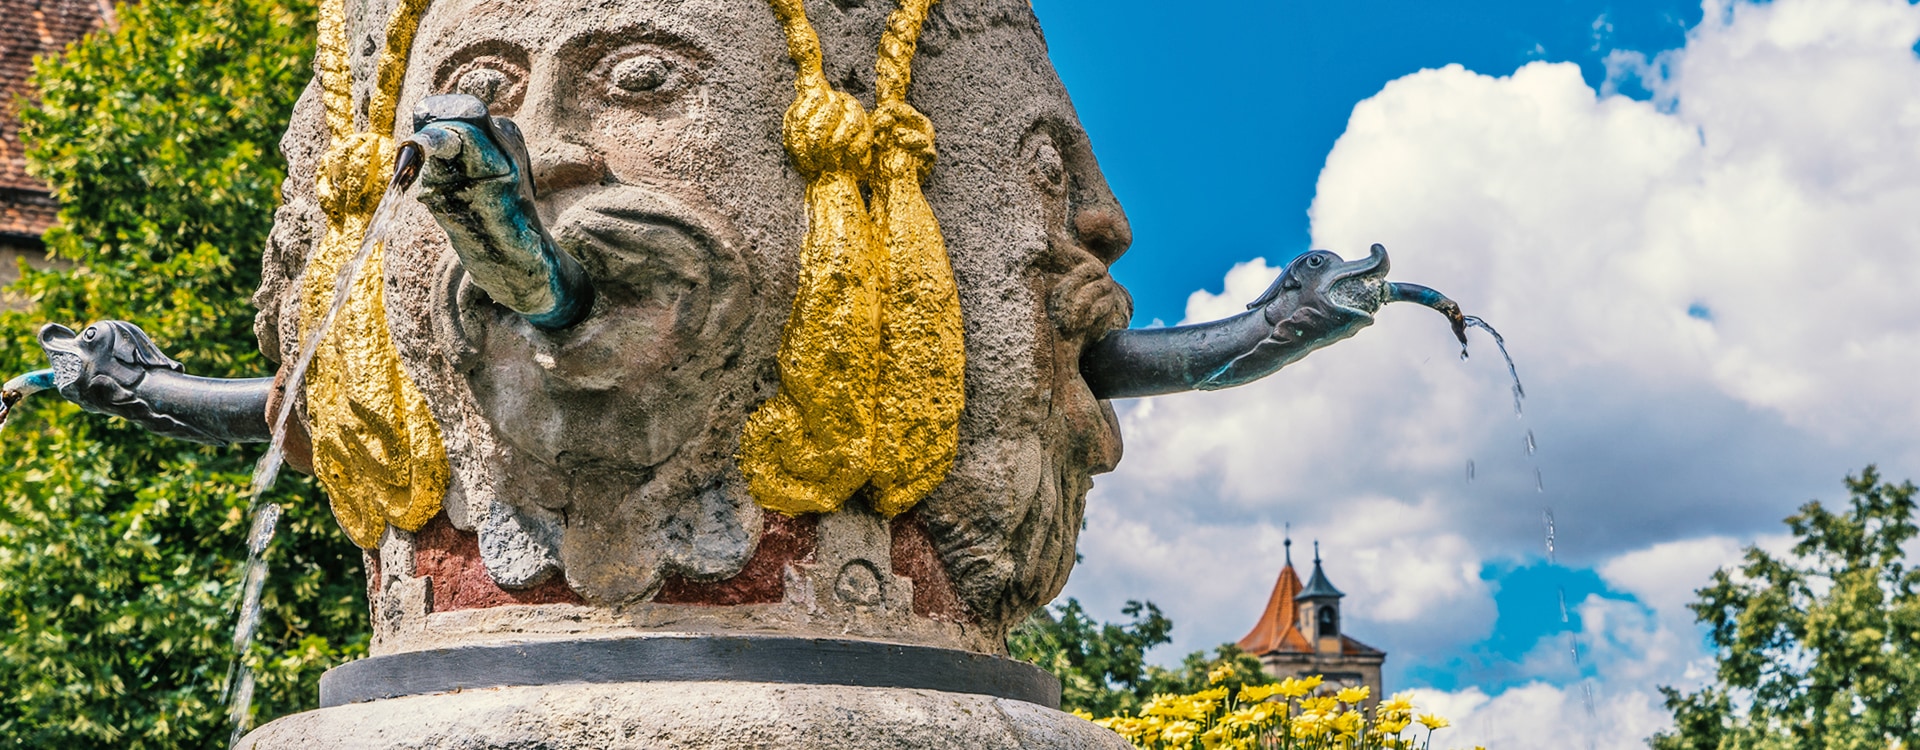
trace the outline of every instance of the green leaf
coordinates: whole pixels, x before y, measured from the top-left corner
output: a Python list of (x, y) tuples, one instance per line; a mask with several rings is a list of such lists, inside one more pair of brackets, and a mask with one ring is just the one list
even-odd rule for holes
[[(147, 0), (119, 6), (120, 27), (81, 39), (62, 57), (37, 60), (33, 80), (41, 99), (22, 107), (29, 168), (51, 185), (62, 206), (59, 224), (43, 237), (51, 255), (75, 264), (67, 269), (27, 270), (13, 287), (33, 308), (0, 314), (0, 372), (9, 375), (46, 366), (33, 334), (46, 321), (74, 326), (113, 317), (138, 323), (196, 374), (220, 377), (268, 375), (272, 366), (257, 350), (248, 300), (260, 280), (261, 258), (284, 170), (275, 146), (310, 73), (314, 9), (311, 0)], [(14, 746), (74, 748), (221, 748), (228, 732), (219, 694), (229, 661), (246, 527), (247, 481), (259, 447), (217, 448), (155, 438), (124, 421), (91, 415), (43, 395), (24, 404), (0, 436), (0, 649), (0, 731)], [(254, 707), (260, 720), (315, 706), (320, 672), (365, 652), (368, 627), (359, 553), (337, 530), (322, 494), (308, 481), (284, 477), (272, 500), (288, 507), (271, 561), (266, 620), (250, 661), (264, 668)]]

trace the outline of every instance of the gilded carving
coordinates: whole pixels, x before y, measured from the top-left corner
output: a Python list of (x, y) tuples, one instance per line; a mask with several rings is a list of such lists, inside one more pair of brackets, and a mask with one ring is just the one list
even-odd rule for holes
[[(387, 323), (382, 247), (375, 247), (348, 292), (349, 297), (317, 351), (304, 385), (315, 473), (330, 496), (335, 515), (352, 540), (362, 548), (375, 549), (387, 524), (415, 531), (438, 513), (448, 484), (448, 463), (440, 432), (420, 392), (403, 369)], [(330, 0), (321, 6), (321, 37), (317, 61), (330, 143), (318, 169), (316, 194), (326, 217), (326, 232), (302, 276), (301, 312), (303, 325), (316, 325), (333, 305), (337, 275), (362, 244), (392, 168), (396, 148), (390, 134), (409, 47), (428, 0), (401, 0), (386, 31), (387, 45), (378, 62), (368, 110), (370, 132), (354, 132), (344, 0)]]
[[(749, 419), (742, 436), (741, 465), (755, 499), (767, 508), (790, 514), (833, 511), (862, 487), (872, 484), (874, 509), (889, 517), (909, 509), (943, 480), (953, 461), (964, 398), (964, 343), (958, 296), (942, 233), (919, 184), (934, 161), (934, 131), (929, 120), (905, 102), (915, 47), (932, 1), (907, 0), (889, 16), (876, 63), (876, 107), (871, 117), (851, 95), (835, 90), (824, 73), (822, 49), (799, 0), (771, 0), (797, 70), (796, 97), (783, 122), (783, 144), (808, 183), (806, 193), (808, 227), (802, 249), (799, 287), (778, 355), (782, 389)], [(859, 192), (863, 178), (873, 195), (870, 204)]]

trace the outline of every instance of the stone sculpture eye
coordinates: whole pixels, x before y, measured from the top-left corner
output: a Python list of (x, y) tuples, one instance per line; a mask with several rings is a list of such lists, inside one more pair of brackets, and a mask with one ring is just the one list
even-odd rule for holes
[(1312, 254), (1307, 259), (1307, 266), (1310, 268), (1318, 268), (1324, 265), (1325, 261), (1324, 257), (1318, 254)]
[(474, 96), (492, 107), (502, 91), (510, 85), (507, 75), (498, 70), (490, 68), (475, 68), (464, 73), (455, 86), (456, 92)]
[(524, 97), (528, 77), (526, 65), (515, 53), (493, 50), (483, 53), (458, 56), (444, 63), (437, 79), (440, 83), (437, 91), (466, 94), (479, 99), (486, 104), (490, 113), (496, 115), (511, 116), (516, 112)]
[(594, 76), (601, 81), (606, 97), (613, 101), (640, 104), (654, 104), (667, 102), (686, 90), (695, 82), (699, 72), (686, 57), (665, 46), (649, 43), (628, 46), (606, 54), (594, 70)]
[(622, 90), (632, 93), (647, 93), (659, 90), (666, 86), (674, 76), (676, 66), (673, 62), (651, 55), (639, 55), (627, 59), (615, 65), (610, 76), (612, 84)]

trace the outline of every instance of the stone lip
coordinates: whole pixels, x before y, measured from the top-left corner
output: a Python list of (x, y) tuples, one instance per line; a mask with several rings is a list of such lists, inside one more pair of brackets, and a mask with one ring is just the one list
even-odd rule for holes
[(1017, 700), (931, 690), (742, 682), (650, 682), (644, 683), (578, 684), (486, 689), (349, 704), (284, 716), (256, 729), (237, 745), (243, 750), (747, 750), (1133, 750), (1121, 736), (1076, 716)]
[(320, 680), (321, 708), (393, 698), (487, 688), (568, 684), (721, 681), (923, 689), (1001, 697), (1057, 709), (1062, 695), (1059, 680), (1032, 665), (1002, 657), (950, 649), (861, 640), (745, 635), (662, 634), (631, 638), (586, 639), (469, 646), (369, 657), (328, 670)]

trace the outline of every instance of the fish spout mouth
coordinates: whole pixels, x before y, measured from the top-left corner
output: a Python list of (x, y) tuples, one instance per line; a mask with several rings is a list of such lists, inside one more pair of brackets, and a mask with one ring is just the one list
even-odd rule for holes
[(38, 334), (39, 341), (53, 366), (55, 384), (63, 388), (78, 381), (83, 367), (84, 356), (79, 348), (79, 334), (62, 325), (49, 323), (41, 328)]
[(1465, 346), (1467, 342), (1465, 331), (1465, 317), (1457, 303), (1437, 291), (1427, 287), (1415, 284), (1394, 282), (1388, 284), (1387, 302), (1410, 302), (1428, 307), (1445, 315), (1449, 320), (1452, 331), (1461, 344)]
[(1391, 299), (1389, 295), (1392, 285), (1385, 277), (1390, 268), (1390, 261), (1384, 246), (1373, 244), (1368, 257), (1344, 263), (1328, 275), (1324, 294), (1328, 302), (1344, 310), (1370, 319), (1378, 308)]
[(50, 351), (58, 349), (64, 352), (78, 353), (76, 343), (78, 336), (74, 331), (60, 324), (50, 323), (42, 327), (38, 334), (38, 339), (42, 347)]

